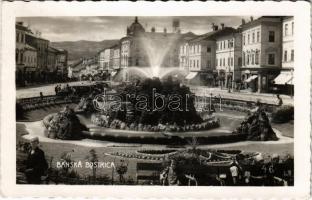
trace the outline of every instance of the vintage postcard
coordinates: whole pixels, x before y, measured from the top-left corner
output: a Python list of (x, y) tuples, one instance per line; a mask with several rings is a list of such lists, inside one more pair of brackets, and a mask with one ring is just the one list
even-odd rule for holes
[(310, 4), (306, 2), (103, 2), (4, 2), (2, 6), (1, 121), (1, 193), (5, 196), (26, 197), (112, 197), (171, 198), (175, 197), (210, 198), (308, 198), (310, 191), (310, 86), (311, 79), (310, 60)]

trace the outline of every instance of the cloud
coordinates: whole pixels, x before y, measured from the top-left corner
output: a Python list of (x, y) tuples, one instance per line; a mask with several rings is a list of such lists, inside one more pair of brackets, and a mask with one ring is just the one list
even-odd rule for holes
[[(41, 32), (42, 36), (52, 41), (67, 41), (86, 40), (99, 41), (107, 39), (118, 39), (126, 35), (126, 27), (131, 25), (134, 20), (134, 16), (130, 16), (126, 17), (122, 16), (100, 16), (96, 17), (90, 16), (87, 17), (83, 16), (78, 17), (31, 17), (17, 18), (17, 21), (22, 21), (29, 25), (32, 30), (36, 30)], [(166, 27), (168, 31), (172, 31), (172, 22), (173, 18), (178, 18), (180, 21), (180, 27), (183, 32), (191, 31), (197, 34), (202, 34), (210, 31), (211, 23), (219, 24), (224, 22), (226, 26), (236, 27), (241, 23), (241, 19), (247, 17), (231, 16), (188, 16), (174, 17), (170, 16), (158, 17), (140, 16), (139, 21), (148, 32), (152, 27), (156, 27), (156, 31), (162, 31)]]

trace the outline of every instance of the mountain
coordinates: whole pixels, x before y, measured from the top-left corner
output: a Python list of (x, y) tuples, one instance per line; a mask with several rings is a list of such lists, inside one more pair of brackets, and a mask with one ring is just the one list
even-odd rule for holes
[(91, 41), (81, 40), (79, 41), (71, 41), (55, 42), (51, 42), (51, 46), (52, 46), (59, 49), (64, 49), (68, 51), (68, 60), (71, 61), (77, 60), (84, 57), (89, 57), (94, 56), (99, 50), (115, 45), (113, 44), (118, 44), (119, 40), (111, 40), (95, 41)]

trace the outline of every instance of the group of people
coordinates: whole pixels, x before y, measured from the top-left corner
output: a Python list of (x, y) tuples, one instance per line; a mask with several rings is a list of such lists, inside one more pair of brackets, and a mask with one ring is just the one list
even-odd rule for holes
[(59, 84), (55, 86), (54, 91), (55, 89), (55, 93), (56, 95), (65, 94), (70, 94), (74, 92), (74, 90), (73, 92), (74, 88), (69, 86), (69, 84), (63, 85)]
[(235, 160), (232, 163), (229, 168), (230, 173), (231, 177), (231, 180), (226, 180), (226, 175), (222, 177), (222, 175), (219, 176), (219, 180), (221, 185), (226, 185), (226, 181), (231, 185), (235, 186), (244, 185), (249, 186), (247, 185), (260, 186), (286, 186), (293, 185), (293, 175), (294, 171), (293, 164), (293, 159), (289, 155), (283, 160), (277, 155), (273, 155), (267, 162), (262, 159), (257, 161), (254, 159), (247, 163), (241, 164)]

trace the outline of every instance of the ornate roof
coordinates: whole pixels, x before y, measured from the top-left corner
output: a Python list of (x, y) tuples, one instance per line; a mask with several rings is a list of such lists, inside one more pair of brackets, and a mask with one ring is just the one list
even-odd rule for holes
[(127, 28), (127, 35), (135, 35), (139, 33), (145, 32), (145, 30), (142, 25), (138, 22), (138, 17), (135, 17), (135, 21), (131, 24), (131, 26)]

